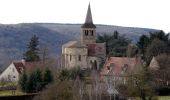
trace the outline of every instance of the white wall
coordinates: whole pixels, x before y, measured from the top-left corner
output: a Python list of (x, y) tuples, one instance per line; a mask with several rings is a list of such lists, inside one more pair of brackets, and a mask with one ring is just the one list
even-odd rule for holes
[(13, 63), (11, 63), (2, 73), (0, 76), (0, 80), (10, 81), (15, 82), (17, 82), (19, 79), (19, 74), (15, 67)]

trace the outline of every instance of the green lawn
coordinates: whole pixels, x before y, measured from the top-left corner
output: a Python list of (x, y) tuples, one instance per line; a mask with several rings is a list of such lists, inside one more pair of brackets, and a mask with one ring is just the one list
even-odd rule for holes
[(158, 97), (159, 99), (157, 100), (170, 100), (170, 96), (160, 96)]
[(26, 94), (18, 90), (13, 91), (11, 90), (6, 90), (4, 91), (0, 91), (0, 96), (6, 96), (19, 95), (23, 95)]

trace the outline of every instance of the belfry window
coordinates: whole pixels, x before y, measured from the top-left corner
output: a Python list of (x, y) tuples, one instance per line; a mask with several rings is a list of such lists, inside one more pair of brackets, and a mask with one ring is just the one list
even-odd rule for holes
[(93, 30), (91, 30), (91, 36), (93, 36)]
[(78, 58), (79, 61), (81, 61), (81, 55), (79, 55)]
[(85, 36), (89, 35), (88, 34), (88, 30), (85, 30)]

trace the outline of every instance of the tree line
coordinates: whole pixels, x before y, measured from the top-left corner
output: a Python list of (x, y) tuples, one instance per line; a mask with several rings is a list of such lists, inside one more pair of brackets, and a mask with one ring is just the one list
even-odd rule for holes
[(19, 84), (21, 88), (22, 91), (28, 93), (35, 93), (42, 90), (45, 86), (52, 82), (53, 82), (53, 76), (51, 71), (47, 68), (46, 69), (44, 73), (41, 73), (43, 72), (39, 69), (38, 69), (34, 71), (29, 74), (25, 72), (22, 74), (19, 80)]

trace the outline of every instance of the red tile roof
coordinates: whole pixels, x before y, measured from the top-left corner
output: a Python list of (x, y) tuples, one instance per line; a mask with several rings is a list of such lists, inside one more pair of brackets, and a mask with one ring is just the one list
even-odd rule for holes
[(27, 71), (35, 70), (35, 69), (39, 68), (43, 68), (44, 66), (44, 64), (40, 62), (25, 62), (25, 67)]
[(123, 71), (123, 67), (124, 69), (126, 65), (128, 71), (129, 70), (134, 70), (137, 64), (139, 64), (140, 60), (139, 62), (139, 59), (135, 58), (119, 57), (110, 57), (108, 58), (107, 58), (102, 71), (101, 70), (101, 75), (119, 75), (117, 76), (121, 75), (121, 72)]
[(94, 43), (90, 44), (87, 44), (88, 51), (88, 55), (91, 56), (95, 56), (98, 55), (96, 56), (101, 55), (105, 55), (106, 51), (105, 48), (105, 44), (103, 43)]
[(20, 61), (22, 62), (13, 62), (13, 63), (19, 74), (21, 74), (23, 70), (30, 71), (37, 69), (37, 68), (41, 68), (42, 69), (44, 65), (43, 63), (39, 62), (24, 62)]
[(23, 73), (22, 72), (25, 68), (24, 64), (21, 62), (13, 62), (14, 65), (19, 74)]

